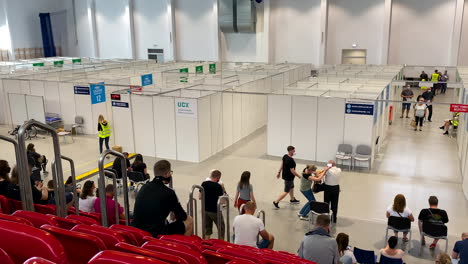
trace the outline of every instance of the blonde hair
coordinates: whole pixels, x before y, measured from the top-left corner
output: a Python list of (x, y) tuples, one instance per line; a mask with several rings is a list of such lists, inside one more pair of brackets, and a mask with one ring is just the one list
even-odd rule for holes
[(104, 119), (103, 115), (99, 115), (98, 120), (99, 123), (101, 123), (105, 120)]

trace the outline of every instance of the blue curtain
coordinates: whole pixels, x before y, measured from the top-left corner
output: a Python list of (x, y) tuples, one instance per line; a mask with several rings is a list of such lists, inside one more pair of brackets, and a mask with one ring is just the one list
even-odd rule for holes
[(41, 24), (41, 28), (43, 44), (44, 54), (45, 57), (52, 57), (56, 56), (56, 52), (54, 42), (52, 28), (50, 16), (50, 13), (40, 13), (39, 15)]

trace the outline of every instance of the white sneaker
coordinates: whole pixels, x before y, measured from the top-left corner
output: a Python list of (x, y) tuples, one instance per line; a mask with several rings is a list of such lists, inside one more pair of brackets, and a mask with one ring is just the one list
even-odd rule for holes
[(307, 221), (309, 220), (309, 217), (305, 216), (307, 217), (301, 216), (300, 215), (300, 220)]
[(299, 212), (297, 212), (297, 216), (299, 217), (303, 215)]

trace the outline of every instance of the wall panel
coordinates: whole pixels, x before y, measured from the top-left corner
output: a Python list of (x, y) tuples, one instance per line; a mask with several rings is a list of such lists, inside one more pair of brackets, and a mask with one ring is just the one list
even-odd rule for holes
[(317, 161), (326, 162), (331, 159), (334, 159), (338, 145), (343, 143), (344, 133), (344, 122), (345, 100), (341, 98), (332, 98), (320, 97), (318, 100), (317, 145)]
[(156, 147), (156, 155), (158, 158), (175, 159), (177, 158), (176, 137), (176, 128), (175, 111), (174, 98), (170, 97), (153, 97), (154, 128), (154, 140)]
[(296, 147), (297, 153), (296, 157), (300, 159), (310, 160), (315, 161), (316, 157), (317, 133), (317, 124), (318, 98), (316, 97), (292, 96), (292, 106), (291, 139), (291, 144)]
[(135, 136), (135, 151), (145, 156), (150, 156), (152, 157), (156, 155), (155, 142), (154, 122), (153, 105), (153, 101), (152, 97), (148, 96), (141, 96), (133, 94), (131, 97), (132, 108), (133, 124), (133, 132)]
[(292, 96), (276, 95), (268, 95), (268, 116), (267, 139), (267, 154), (275, 156), (283, 156), (286, 152), (287, 146), (291, 144), (292, 106)]

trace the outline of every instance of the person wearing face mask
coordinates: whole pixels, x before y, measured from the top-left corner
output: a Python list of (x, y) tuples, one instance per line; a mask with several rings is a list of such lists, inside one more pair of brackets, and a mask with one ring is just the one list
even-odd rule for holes
[[(182, 207), (174, 190), (166, 186), (172, 179), (172, 172), (170, 162), (166, 160), (160, 160), (154, 164), (154, 172), (155, 178), (150, 182), (144, 185), (139, 192), (135, 200), (134, 209), (134, 219), (132, 225), (137, 228), (144, 230), (150, 233), (155, 237), (159, 235), (164, 235), (177, 234), (189, 236), (193, 234), (193, 220), (185, 211)], [(169, 223), (166, 219), (171, 213), (171, 222)]]
[(340, 188), (341, 169), (336, 166), (336, 161), (330, 160), (327, 165), (327, 168), (323, 171), (325, 171), (324, 192), (324, 202), (329, 204), (333, 213), (332, 215), (333, 223), (337, 223), (337, 216)]
[[(218, 220), (217, 222), (218, 214), (218, 210), (217, 206), (219, 197), (224, 195), (224, 191), (222, 187), (219, 183), (221, 177), (221, 173), (218, 169), (211, 172), (210, 181), (204, 181), (201, 186), (204, 188), (205, 194), (205, 207), (206, 221), (205, 225), (206, 229), (206, 233), (204, 235), (204, 239), (209, 239), (213, 232), (213, 222), (216, 224), (218, 231), (221, 235), (222, 239), (224, 239), (225, 229), (224, 220), (221, 221), (221, 226), (218, 226)], [(201, 193), (200, 198), (201, 200)], [(222, 213), (221, 216), (222, 219)]]
[(279, 202), (283, 199), (289, 194), (290, 198), (290, 204), (298, 204), (300, 201), (295, 198), (294, 193), (294, 181), (295, 177), (301, 179), (301, 177), (296, 171), (296, 165), (295, 161), (293, 157), (295, 153), (295, 148), (292, 146), (288, 146), (287, 149), (288, 153), (283, 156), (281, 166), (277, 174), (277, 178), (279, 179), (281, 175), (284, 182), (284, 190), (274, 202), (273, 200), (273, 204), (276, 209), (280, 209)]
[(317, 217), (315, 226), (313, 230), (305, 234), (305, 238), (301, 243), (300, 247), (298, 251), (298, 256), (304, 259), (318, 263), (336, 264), (339, 263), (340, 256), (339, 255), (338, 246), (336, 241), (330, 234), (330, 220), (329, 216), (325, 215), (319, 215)]
[[(427, 108), (429, 112), (427, 117), (427, 121), (432, 122), (432, 118), (433, 108), (432, 103), (434, 99), (435, 95), (435, 91), (432, 91), (430, 86), (421, 96), (424, 99), (427, 106)], [(419, 98), (418, 101), (420, 100)]]
[(417, 127), (419, 126), (419, 131), (422, 131), (423, 122), (426, 115), (428, 106), (425, 103), (425, 101), (423, 97), (419, 95), (417, 101), (419, 102), (413, 106), (414, 110), (414, 113), (416, 124), (414, 131), (417, 131)]

